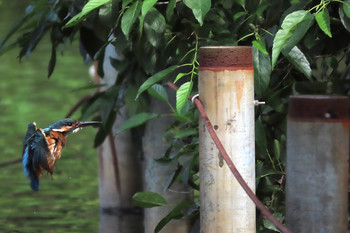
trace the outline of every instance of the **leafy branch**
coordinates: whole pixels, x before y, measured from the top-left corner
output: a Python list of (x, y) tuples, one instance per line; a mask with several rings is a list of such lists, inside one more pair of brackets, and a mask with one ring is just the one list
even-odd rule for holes
[(182, 112), (181, 111), (190, 94), (192, 90), (193, 84), (193, 80), (194, 76), (198, 75), (198, 68), (199, 64), (197, 59), (198, 53), (198, 38), (196, 41), (195, 48), (191, 50), (187, 53), (184, 56), (181, 60), (183, 60), (188, 54), (193, 52), (193, 58), (191, 63), (189, 64), (185, 64), (182, 66), (192, 66), (191, 70), (187, 73), (179, 73), (175, 79), (174, 83), (175, 83), (182, 78), (186, 76), (190, 76), (190, 80), (186, 82), (180, 86), (176, 93), (176, 108), (178, 112)]

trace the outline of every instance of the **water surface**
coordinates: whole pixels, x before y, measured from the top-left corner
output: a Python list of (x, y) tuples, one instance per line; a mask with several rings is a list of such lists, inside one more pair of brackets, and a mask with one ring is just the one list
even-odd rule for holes
[[(37, 193), (30, 189), (29, 182), (24, 176), (21, 163), (0, 167), (0, 232), (98, 232), (99, 211), (97, 173), (97, 152), (92, 147), (96, 129), (88, 128), (69, 136), (67, 144), (63, 151), (61, 159), (55, 165), (53, 178), (48, 174), (44, 174), (40, 182), (40, 189)], [(82, 97), (92, 90), (78, 91), (73, 90), (79, 87), (84, 86), (92, 82), (88, 74), (88, 67), (84, 65), (79, 53), (77, 42), (66, 44), (62, 57), (59, 52), (55, 71), (51, 78), (47, 80), (47, 67), (50, 56), (51, 49), (48, 35), (44, 40), (27, 59), (23, 59), (21, 63), (17, 60), (18, 48), (0, 57), (0, 163), (21, 157), (22, 149), (22, 140), (29, 122), (35, 121), (38, 127), (46, 127), (52, 122), (64, 117), (71, 107)], [(13, 0), (11, 1), (3, 1), (0, 5), (0, 36), (2, 36), (14, 21), (22, 15), (26, 5), (31, 1)], [(81, 115), (79, 112), (72, 116), (77, 118)]]

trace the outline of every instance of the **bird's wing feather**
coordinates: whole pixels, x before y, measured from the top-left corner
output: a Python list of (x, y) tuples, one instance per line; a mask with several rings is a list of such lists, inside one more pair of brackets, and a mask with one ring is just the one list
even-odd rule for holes
[(35, 166), (35, 170), (39, 170), (40, 168), (40, 166), (46, 170), (48, 171), (50, 170), (46, 156), (47, 153), (49, 153), (49, 150), (48, 143), (45, 136), (44, 132), (40, 129), (38, 129), (35, 134), (34, 141), (31, 145), (32, 153), (33, 153), (32, 160), (32, 161)]
[(46, 157), (46, 153), (48, 152), (48, 144), (44, 133), (41, 129), (37, 129), (34, 122), (29, 124), (27, 130), (26, 135), (23, 141), (23, 147), (24, 145), (22, 161), (24, 173), (31, 181), (31, 186), (34, 190), (38, 190), (39, 186), (39, 174), (42, 168), (49, 171), (50, 170), (48, 164)]
[(22, 156), (23, 171), (27, 178), (28, 177), (29, 179), (30, 175), (30, 172), (27, 167), (27, 166), (29, 159), (29, 150), (28, 146), (24, 148), (24, 152)]
[(30, 149), (30, 145), (33, 141), (34, 136), (37, 129), (36, 126), (35, 122), (31, 122), (33, 123), (28, 124), (27, 131), (25, 136), (23, 140), (23, 153), (22, 158), (23, 170), (27, 178), (28, 177), (29, 178), (33, 176), (33, 172), (31, 168), (32, 156), (31, 150)]
[(23, 145), (24, 147), (29, 143), (27, 142), (31, 141), (32, 137), (35, 133), (37, 129), (36, 126), (35, 122), (31, 122), (33, 123), (28, 124), (27, 131), (25, 136), (23, 140)]

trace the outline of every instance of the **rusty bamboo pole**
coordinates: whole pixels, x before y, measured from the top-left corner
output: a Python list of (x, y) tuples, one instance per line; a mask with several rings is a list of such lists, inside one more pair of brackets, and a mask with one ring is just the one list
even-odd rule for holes
[(319, 96), (306, 95), (302, 96), (290, 96), (287, 126), (287, 166), (286, 173), (287, 177), (286, 190), (286, 219), (287, 225), (293, 232), (304, 233), (314, 233), (347, 232), (348, 206), (348, 184), (349, 134), (348, 97), (336, 96)]
[[(199, 51), (199, 96), (220, 140), (241, 174), (251, 189), (255, 191), (254, 112), (254, 77), (251, 47), (228, 47), (202, 47)], [(200, 154), (201, 214), (200, 221), (202, 233), (208, 233), (212, 232), (223, 233), (237, 232), (248, 233), (256, 232), (256, 220), (255, 205), (246, 194), (240, 185), (232, 176), (230, 169), (224, 165), (223, 160), (207, 130), (204, 121), (200, 118), (199, 132)]]

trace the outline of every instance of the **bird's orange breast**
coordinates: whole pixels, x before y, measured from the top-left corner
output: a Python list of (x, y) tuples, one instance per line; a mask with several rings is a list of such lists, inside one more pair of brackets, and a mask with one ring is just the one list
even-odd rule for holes
[(47, 160), (50, 170), (49, 172), (52, 173), (52, 169), (55, 164), (60, 157), (61, 155), (62, 150), (66, 143), (66, 135), (65, 135), (60, 132), (51, 132), (47, 137), (46, 135), (46, 140), (47, 140), (50, 153), (47, 153), (46, 158), (47, 156)]

